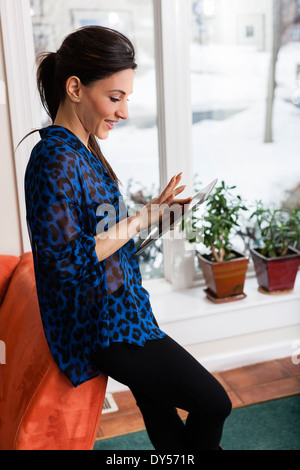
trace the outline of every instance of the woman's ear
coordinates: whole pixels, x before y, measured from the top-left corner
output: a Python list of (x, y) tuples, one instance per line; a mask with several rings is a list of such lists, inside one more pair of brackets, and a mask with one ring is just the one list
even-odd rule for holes
[(69, 77), (66, 83), (66, 91), (67, 95), (71, 101), (75, 102), (79, 102), (80, 100), (81, 82), (79, 78), (75, 76), (70, 76), (72, 77)]

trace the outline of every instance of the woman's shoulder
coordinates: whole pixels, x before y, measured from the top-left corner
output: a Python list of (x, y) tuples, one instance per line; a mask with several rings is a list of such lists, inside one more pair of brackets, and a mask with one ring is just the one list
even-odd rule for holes
[(63, 141), (55, 136), (49, 136), (49, 137), (41, 139), (35, 146), (32, 151), (28, 164), (28, 170), (32, 169), (36, 173), (43, 170), (49, 170), (53, 171), (56, 169), (61, 170), (78, 167), (80, 162), (80, 155), (78, 151), (70, 146), (68, 143)]
[(33, 149), (27, 167), (25, 177), (25, 188), (38, 185), (44, 187), (44, 192), (47, 188), (54, 187), (60, 187), (67, 184), (73, 187), (78, 187), (80, 183), (80, 157), (75, 149), (71, 148), (58, 138), (54, 136), (49, 137), (40, 140)]
[(45, 138), (42, 138), (35, 146), (32, 151), (32, 155), (39, 155), (53, 161), (57, 158), (61, 161), (67, 161), (68, 159), (75, 160), (79, 158), (78, 150), (73, 148), (68, 142), (61, 139), (57, 136), (52, 135)]

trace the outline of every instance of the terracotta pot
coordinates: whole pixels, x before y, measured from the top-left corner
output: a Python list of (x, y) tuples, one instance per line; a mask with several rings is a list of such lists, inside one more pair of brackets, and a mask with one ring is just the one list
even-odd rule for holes
[(207, 287), (206, 292), (208, 298), (212, 301), (218, 303), (242, 299), (246, 297), (243, 291), (246, 273), (249, 261), (249, 259), (242, 254), (241, 254), (233, 250), (237, 257), (231, 260), (220, 262), (211, 262), (206, 255), (197, 254), (199, 264), (203, 272)]
[(260, 290), (265, 293), (288, 293), (293, 290), (296, 277), (300, 263), (300, 252), (295, 249), (290, 247), (289, 250), (289, 254), (283, 257), (272, 258), (268, 258), (261, 254), (259, 248), (254, 248), (250, 250), (253, 261)]

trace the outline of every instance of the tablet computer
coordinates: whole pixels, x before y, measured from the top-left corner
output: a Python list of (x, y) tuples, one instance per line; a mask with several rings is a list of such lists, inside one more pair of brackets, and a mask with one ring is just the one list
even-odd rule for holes
[(144, 250), (153, 244), (161, 237), (184, 219), (188, 215), (192, 213), (195, 209), (205, 202), (212, 191), (216, 185), (218, 179), (215, 179), (209, 184), (197, 193), (193, 198), (186, 211), (182, 211), (182, 207), (175, 203), (173, 206), (170, 206), (170, 210), (166, 210), (163, 215), (159, 226), (154, 226), (148, 235), (147, 235), (145, 239), (141, 241), (137, 248), (135, 255), (139, 255), (144, 252)]

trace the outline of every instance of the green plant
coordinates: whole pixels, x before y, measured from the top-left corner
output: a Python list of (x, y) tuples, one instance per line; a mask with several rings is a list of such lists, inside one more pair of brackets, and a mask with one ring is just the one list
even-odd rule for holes
[(300, 238), (300, 209), (276, 209), (264, 207), (261, 201), (258, 201), (255, 211), (251, 214), (250, 219), (255, 218), (256, 239), (262, 246), (260, 250), (261, 254), (269, 258), (281, 257), (287, 255), (289, 246), (296, 248)]
[(227, 260), (235, 257), (230, 245), (230, 238), (234, 230), (239, 228), (239, 224), (238, 222), (242, 211), (248, 211), (247, 207), (243, 204), (241, 196), (237, 195), (234, 195), (232, 191), (237, 187), (235, 186), (228, 187), (223, 180), (220, 185), (208, 199), (206, 212), (204, 216), (203, 238), (203, 242), (205, 246), (211, 249), (213, 259), (218, 262)]

